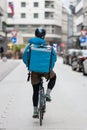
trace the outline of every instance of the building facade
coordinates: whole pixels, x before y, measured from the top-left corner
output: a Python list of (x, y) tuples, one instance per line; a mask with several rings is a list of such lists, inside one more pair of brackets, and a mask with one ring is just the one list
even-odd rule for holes
[(1, 47), (5, 49), (4, 50), (6, 49), (6, 45), (5, 32), (3, 30), (3, 23), (5, 23), (7, 15), (6, 10), (6, 5), (5, 7), (6, 3), (6, 0), (0, 0), (0, 49)]
[(87, 31), (87, 0), (84, 0), (83, 3), (83, 24), (86, 28)]
[[(6, 9), (6, 5), (5, 7), (6, 3), (6, 0), (0, 0), (0, 33), (3, 32), (3, 24), (2, 26), (3, 21), (6, 21), (7, 14)], [(3, 34), (2, 33), (2, 35), (3, 35)]]
[(77, 37), (78, 36), (81, 35), (81, 31), (83, 24), (83, 4), (84, 0), (77, 0), (77, 3), (75, 9), (75, 18), (76, 16), (75, 20), (76, 32)]
[[(36, 28), (39, 27), (44, 27), (46, 30), (47, 31), (46, 40), (51, 43), (55, 42), (59, 43), (57, 42), (61, 41), (62, 21), (62, 5), (61, 0), (42, 0), (44, 1), (38, 0), (28, 0), (30, 1), (24, 0), (7, 0), (7, 20), (6, 20), (8, 27), (7, 25), (7, 30), (14, 30), (21, 31), (23, 36), (24, 42), (27, 42), (28, 38), (33, 37), (34, 37), (34, 33)], [(13, 5), (14, 13), (12, 16), (12, 11), (10, 7), (9, 9), (9, 4), (12, 3)], [(8, 37), (11, 37), (11, 34), (8, 34)]]
[(67, 44), (67, 39), (68, 27), (68, 16), (67, 11), (63, 6), (62, 8), (62, 43)]

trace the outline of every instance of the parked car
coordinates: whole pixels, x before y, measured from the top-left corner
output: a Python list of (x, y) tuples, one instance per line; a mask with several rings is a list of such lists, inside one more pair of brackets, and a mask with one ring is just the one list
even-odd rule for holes
[(87, 75), (87, 58), (85, 61), (84, 59), (83, 66), (83, 75)]
[(69, 64), (69, 58), (71, 54), (73, 51), (73, 49), (70, 49), (66, 51), (63, 56), (63, 63), (65, 64)]
[(71, 65), (72, 64), (72, 60), (74, 56), (75, 58), (75, 54), (78, 52), (78, 49), (69, 49), (63, 56), (63, 63), (66, 64)]
[(73, 57), (72, 64), (72, 70), (75, 70), (79, 72), (83, 71), (83, 63), (87, 58), (87, 50), (81, 50), (77, 53), (79, 54), (74, 58)]
[(69, 60), (69, 65), (72, 65), (72, 62), (74, 58), (76, 58), (80, 51), (81, 50), (76, 49), (75, 48), (71, 54), (70, 53)]

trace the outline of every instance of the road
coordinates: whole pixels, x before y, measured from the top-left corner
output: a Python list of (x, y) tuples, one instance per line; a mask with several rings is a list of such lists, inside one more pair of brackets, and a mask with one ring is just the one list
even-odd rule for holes
[[(57, 81), (55, 87), (52, 92), (51, 94), (52, 98), (52, 102), (51, 103), (47, 103), (47, 107), (43, 122), (43, 127), (39, 126), (39, 120), (37, 119), (33, 119), (32, 116), (33, 111), (32, 102), (32, 88), (30, 82), (26, 82), (27, 76), (27, 70), (25, 66), (21, 60), (20, 64), (11, 72), (0, 82), (0, 130), (87, 130), (87, 100), (86, 102), (87, 96), (87, 77), (80, 73), (72, 71), (71, 67), (62, 63), (62, 58), (58, 57), (58, 59), (54, 69), (57, 75)], [(44, 82), (44, 86), (48, 85)]]

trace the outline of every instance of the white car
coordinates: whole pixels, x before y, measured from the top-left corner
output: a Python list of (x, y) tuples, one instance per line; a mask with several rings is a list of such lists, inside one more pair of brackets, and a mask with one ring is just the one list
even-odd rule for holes
[(83, 75), (87, 75), (87, 58), (85, 61), (84, 59), (83, 66)]
[(78, 53), (75, 58), (72, 59), (72, 70), (75, 70), (79, 72), (83, 72), (83, 66), (84, 68), (83, 63), (87, 58), (87, 50), (79, 50)]

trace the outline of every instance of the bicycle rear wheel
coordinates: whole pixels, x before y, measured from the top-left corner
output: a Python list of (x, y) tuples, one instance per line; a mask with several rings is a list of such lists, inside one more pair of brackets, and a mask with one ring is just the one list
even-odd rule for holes
[(42, 126), (43, 114), (42, 106), (43, 106), (41, 99), (42, 95), (42, 93), (40, 93), (40, 100), (39, 104), (40, 102), (39, 107), (39, 116), (40, 122), (40, 126)]

